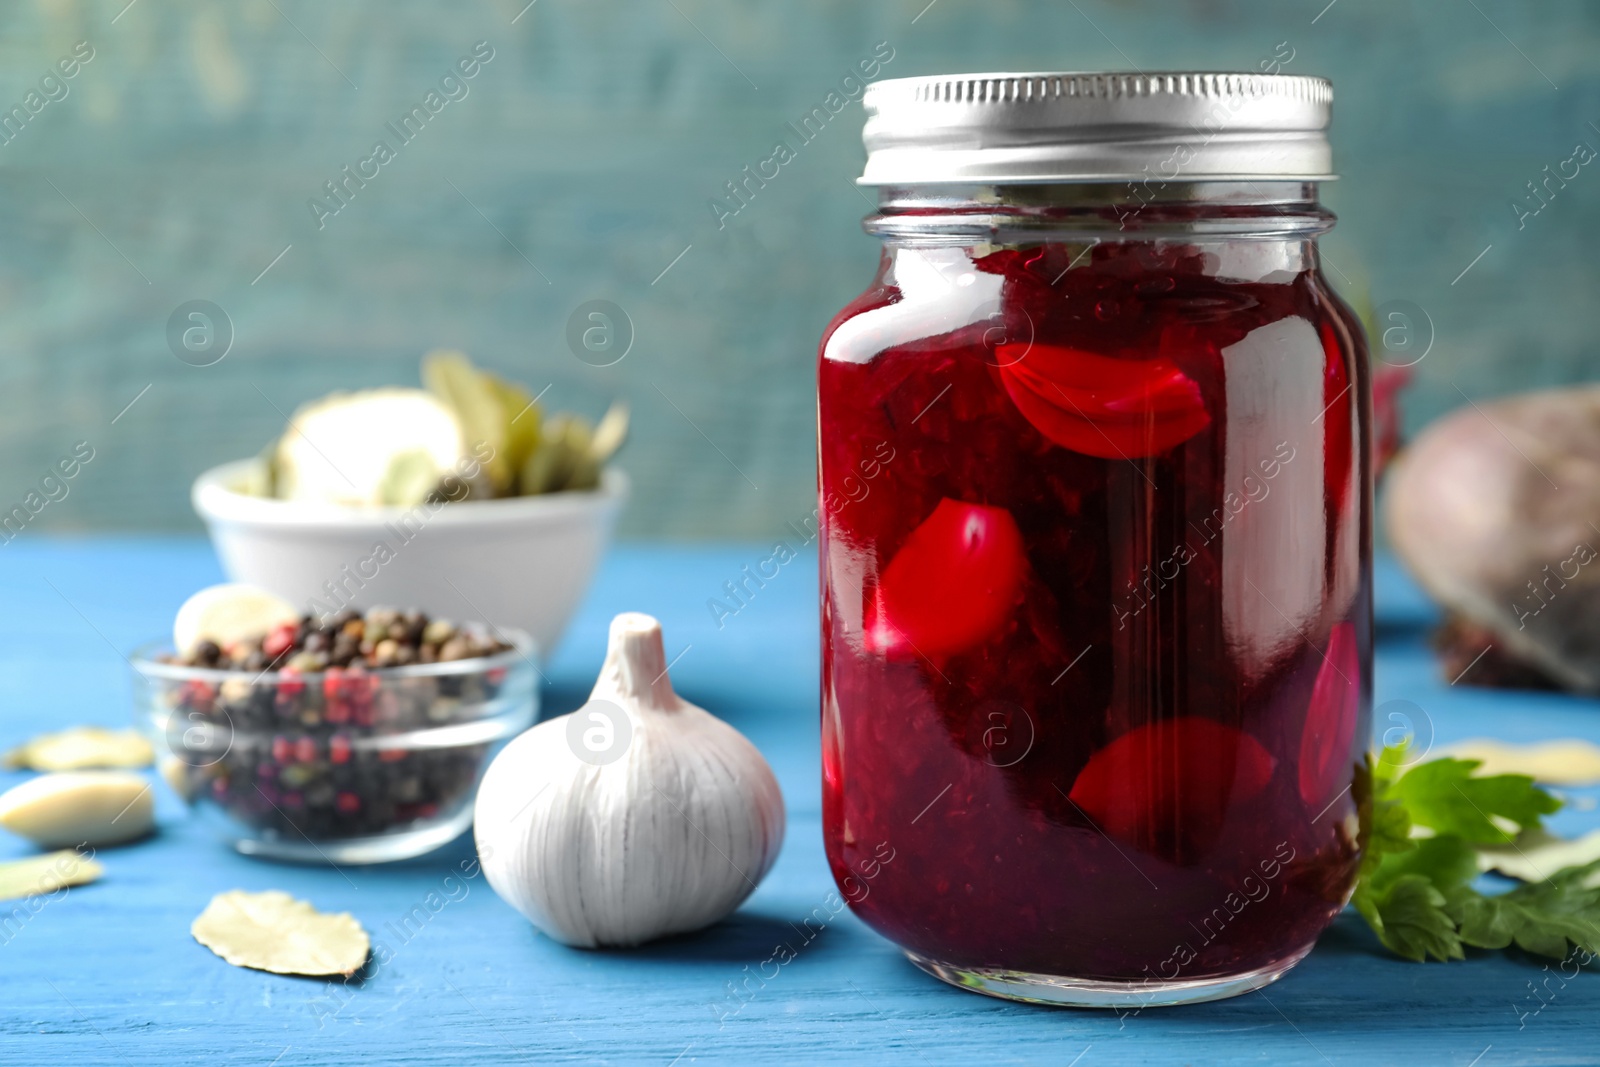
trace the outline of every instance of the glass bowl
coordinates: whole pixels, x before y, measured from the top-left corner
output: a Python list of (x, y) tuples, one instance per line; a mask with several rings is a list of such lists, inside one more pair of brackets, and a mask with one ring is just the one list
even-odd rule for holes
[(402, 667), (331, 669), (313, 674), (284, 670), (262, 672), (183, 666), (155, 658), (171, 650), (152, 643), (132, 655), (135, 717), (155, 743), (163, 778), (240, 853), (305, 862), (376, 863), (418, 856), (455, 838), (471, 824), (474, 794), (490, 759), (503, 744), (533, 724), (537, 701), (532, 639), (520, 631), (496, 628), (493, 633), (513, 649), (483, 657)]

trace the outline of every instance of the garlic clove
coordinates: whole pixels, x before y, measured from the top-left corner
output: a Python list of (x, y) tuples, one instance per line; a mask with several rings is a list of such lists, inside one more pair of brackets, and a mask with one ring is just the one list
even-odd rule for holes
[(298, 621), (299, 613), (292, 605), (266, 590), (244, 583), (226, 583), (207, 587), (190, 596), (179, 609), (174, 620), (173, 647), (181, 655), (188, 655), (203, 640), (209, 639), (224, 648), (237, 641), (264, 634), (280, 623)]
[(577, 947), (628, 946), (709, 926), (737, 909), (771, 868), (781, 846), (785, 825), (783, 801), (773, 772), (754, 746), (732, 727), (678, 696), (670, 686), (659, 621), (647, 615), (628, 612), (612, 621), (608, 652), (588, 704), (571, 714), (540, 724), (509, 744), (489, 767), (477, 797), (475, 833), (484, 872), (494, 890), (551, 938)]
[(163, 758), (159, 763), (158, 770), (162, 778), (177, 795), (186, 802), (191, 802), (197, 794), (198, 782), (190, 775), (191, 765), (178, 757), (169, 755)]
[(0, 795), (0, 826), (45, 848), (85, 845), (98, 846), (118, 844), (145, 836), (154, 828), (153, 797), (149, 784), (139, 775), (121, 772), (83, 771), (45, 774), (27, 781)]
[(83, 726), (37, 736), (4, 754), (0, 761), (7, 768), (23, 768), (39, 771), (57, 771), (147, 767), (154, 761), (154, 749), (146, 737), (135, 729), (110, 730), (94, 726)]

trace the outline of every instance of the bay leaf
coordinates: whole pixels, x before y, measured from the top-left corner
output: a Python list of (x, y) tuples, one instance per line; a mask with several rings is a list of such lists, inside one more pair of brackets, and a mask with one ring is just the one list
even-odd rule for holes
[(1541, 829), (1525, 832), (1509, 845), (1479, 848), (1478, 861), (1480, 870), (1493, 871), (1527, 882), (1541, 882), (1566, 868), (1586, 865), (1600, 859), (1600, 831), (1594, 831), (1574, 839), (1563, 838)]
[(1490, 739), (1473, 739), (1442, 746), (1432, 754), (1480, 761), (1481, 766), (1473, 773), (1483, 777), (1507, 774), (1527, 775), (1542, 783), (1569, 786), (1585, 786), (1600, 783), (1600, 746), (1581, 739), (1564, 739), (1521, 745)]
[(103, 874), (103, 866), (95, 860), (72, 850), (60, 850), (0, 864), (0, 900), (12, 900), (52, 893), (63, 887), (80, 885), (95, 881)]
[(195, 939), (232, 965), (282, 974), (312, 976), (352, 975), (365, 963), (370, 951), (369, 935), (349, 912), (327, 914), (283, 891), (274, 890), (252, 893), (240, 889), (217, 894), (190, 927)]

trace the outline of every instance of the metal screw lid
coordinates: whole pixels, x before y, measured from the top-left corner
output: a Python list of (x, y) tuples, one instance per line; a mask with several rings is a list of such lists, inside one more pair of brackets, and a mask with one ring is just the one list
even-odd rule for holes
[(1328, 180), (1334, 178), (1327, 134), (1333, 90), (1326, 78), (1242, 73), (1162, 72), (1146, 74), (1108, 73), (995, 73), (891, 79), (870, 83), (864, 97), (867, 119), (862, 136), (869, 155), (860, 185), (893, 185), (1133, 181)]

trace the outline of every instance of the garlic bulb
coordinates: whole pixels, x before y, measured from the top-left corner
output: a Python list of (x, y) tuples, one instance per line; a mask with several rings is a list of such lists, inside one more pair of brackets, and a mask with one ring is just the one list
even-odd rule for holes
[(735, 729), (673, 693), (668, 677), (659, 621), (647, 615), (626, 612), (612, 621), (606, 658), (588, 704), (572, 714), (544, 722), (511, 742), (491, 763), (480, 788), (475, 809), (475, 835), (484, 873), (496, 892), (554, 940), (581, 947), (638, 945), (654, 938), (701, 929), (730, 914), (753, 890), (777, 857), (786, 825), (782, 797), (770, 768), (755, 747)]

